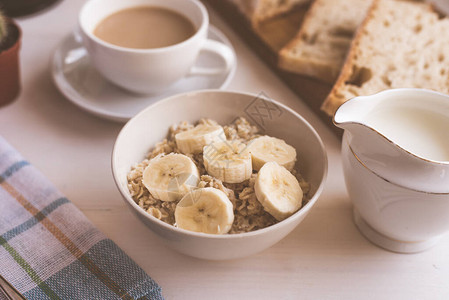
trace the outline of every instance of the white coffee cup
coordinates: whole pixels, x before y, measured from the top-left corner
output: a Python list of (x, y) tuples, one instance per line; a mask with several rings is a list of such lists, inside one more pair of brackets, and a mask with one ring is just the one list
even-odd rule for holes
[[(90, 0), (82, 8), (79, 15), (79, 26), (83, 44), (89, 54), (92, 63), (103, 76), (115, 84), (133, 92), (145, 94), (159, 93), (165, 90), (171, 85), (185, 76), (211, 76), (226, 72), (235, 64), (235, 57), (232, 50), (227, 46), (221, 43), (207, 39), (209, 20), (207, 11), (203, 4), (196, 0)], [(196, 33), (188, 39), (175, 45), (160, 48), (142, 49), (127, 48), (114, 45), (100, 39), (93, 34), (96, 27), (103, 19), (112, 14), (121, 10), (140, 6), (153, 6), (165, 8), (179, 13), (188, 18), (196, 28)], [(207, 51), (212, 52), (220, 56), (224, 62), (224, 68), (200, 68), (194, 66), (200, 51)]]

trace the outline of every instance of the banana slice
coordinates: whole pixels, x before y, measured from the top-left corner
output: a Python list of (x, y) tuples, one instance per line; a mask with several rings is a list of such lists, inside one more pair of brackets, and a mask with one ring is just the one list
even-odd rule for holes
[(224, 142), (215, 142), (204, 147), (203, 156), (204, 165), (209, 175), (213, 176), (226, 183), (240, 183), (250, 178), (252, 173), (252, 169), (251, 156), (245, 144), (238, 141), (226, 141)]
[(254, 170), (259, 171), (265, 163), (273, 161), (283, 166), (290, 171), (292, 170), (295, 164), (296, 160), (296, 152), (295, 148), (289, 145), (283, 140), (276, 138), (268, 136), (261, 136), (249, 142), (248, 148), (251, 153), (252, 159), (252, 163)]
[(254, 188), (257, 199), (262, 205), (266, 211), (279, 221), (283, 220), (297, 211), (302, 205), (303, 192), (296, 178), (284, 167), (275, 162), (267, 162), (260, 170), (257, 175)]
[(203, 149), (203, 147), (213, 142), (223, 141), (227, 139), (226, 138), (223, 128), (219, 125), (199, 124), (192, 129), (185, 131), (179, 133), (175, 135), (176, 144), (180, 151), (185, 154), (196, 153), (200, 153)]
[(173, 153), (163, 156), (158, 156), (150, 160), (149, 165), (144, 169), (142, 182), (154, 198), (164, 201), (175, 201), (180, 199), (192, 189), (196, 187), (199, 181), (199, 173), (198, 169), (192, 160), (188, 157), (182, 154), (177, 154)]
[(233, 206), (226, 194), (220, 190), (211, 187), (194, 190), (185, 195), (176, 206), (175, 213), (175, 218), (177, 227), (192, 231), (213, 234), (225, 234), (231, 229), (234, 219)]

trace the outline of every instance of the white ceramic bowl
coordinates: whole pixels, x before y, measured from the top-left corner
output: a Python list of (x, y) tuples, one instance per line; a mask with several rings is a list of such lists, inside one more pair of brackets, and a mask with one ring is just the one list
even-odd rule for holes
[[(244, 257), (261, 251), (273, 245), (293, 230), (304, 218), (308, 214), (322, 192), (327, 172), (327, 158), (322, 141), (310, 124), (294, 111), (280, 103), (250, 94), (211, 90), (207, 91), (192, 92), (173, 96), (160, 101), (148, 107), (131, 119), (123, 128), (117, 138), (112, 155), (112, 171), (117, 186), (125, 201), (136, 216), (149, 228), (169, 247), (184, 254), (204, 259), (218, 260)], [(220, 235), (197, 233), (177, 228), (152, 217), (135, 203), (128, 190), (126, 177), (132, 165), (143, 160), (148, 151), (158, 142), (164, 139), (171, 125), (184, 121), (195, 122), (202, 118), (211, 118), (222, 124), (230, 123), (239, 116), (245, 117), (251, 122), (259, 126), (263, 133), (283, 139), (296, 148), (298, 156), (300, 172), (311, 185), (311, 200), (295, 214), (283, 221), (269, 227), (249, 233)]]

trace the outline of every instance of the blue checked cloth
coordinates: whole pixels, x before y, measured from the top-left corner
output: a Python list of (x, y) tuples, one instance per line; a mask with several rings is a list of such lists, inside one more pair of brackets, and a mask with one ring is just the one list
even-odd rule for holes
[[(1, 137), (0, 138), (0, 274), (27, 299), (163, 299), (160, 287), (113, 242), (105, 237), (95, 226), (38, 171)], [(5, 297), (0, 291), (0, 300)]]

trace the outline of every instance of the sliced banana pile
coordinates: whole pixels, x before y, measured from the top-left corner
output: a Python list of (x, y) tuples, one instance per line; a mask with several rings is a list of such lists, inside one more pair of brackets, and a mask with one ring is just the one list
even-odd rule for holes
[(232, 141), (214, 142), (204, 147), (203, 156), (204, 165), (209, 175), (213, 176), (226, 183), (240, 183), (250, 178), (252, 173), (252, 168), (251, 155), (247, 148), (246, 144), (236, 140)]
[(203, 152), (203, 147), (213, 142), (225, 141), (226, 137), (223, 128), (219, 125), (199, 124), (192, 129), (178, 133), (175, 136), (177, 146), (182, 153), (187, 154), (194, 153), (194, 154)]
[(142, 182), (154, 198), (164, 201), (179, 201), (176, 206), (175, 215), (176, 226), (191, 231), (215, 234), (221, 234), (228, 233), (232, 226), (234, 219), (233, 205), (225, 193), (218, 189), (210, 187), (206, 188), (197, 188), (200, 175), (198, 169), (192, 159), (184, 154), (195, 154), (202, 153), (204, 166), (208, 174), (226, 183), (241, 183), (251, 178), (253, 170), (258, 171), (254, 188), (256, 196), (266, 211), (279, 221), (283, 220), (298, 210), (302, 204), (303, 192), (296, 178), (291, 172), (296, 162), (296, 150), (281, 139), (268, 136), (261, 136), (252, 140), (247, 144), (237, 140), (227, 141), (223, 128), (219, 125), (209, 124), (199, 124), (192, 129), (176, 134), (175, 138), (178, 149), (183, 154), (173, 153), (166, 155), (161, 155), (151, 159), (143, 174)]
[(267, 212), (271, 214), (276, 220), (281, 221), (293, 214), (301, 207), (303, 195), (303, 192), (296, 177), (284, 167), (275, 162), (266, 162), (258, 173), (254, 187), (256, 196), (259, 201)]
[(296, 162), (296, 152), (295, 148), (289, 145), (283, 140), (276, 138), (268, 136), (262, 136), (248, 142), (248, 148), (251, 153), (253, 170), (259, 171), (265, 163), (274, 161), (283, 166), (290, 171), (293, 170), (294, 166)]
[(164, 201), (176, 201), (180, 199), (191, 190), (197, 186), (199, 181), (199, 173), (198, 169), (192, 160), (188, 157), (182, 154), (172, 153), (164, 156), (158, 156), (150, 160), (149, 165), (144, 169), (142, 182), (143, 184), (154, 198)]
[(175, 214), (175, 218), (177, 227), (192, 231), (213, 234), (223, 234), (228, 233), (232, 226), (234, 219), (233, 205), (225, 193), (220, 190), (210, 187), (193, 190), (182, 198), (176, 207)]

